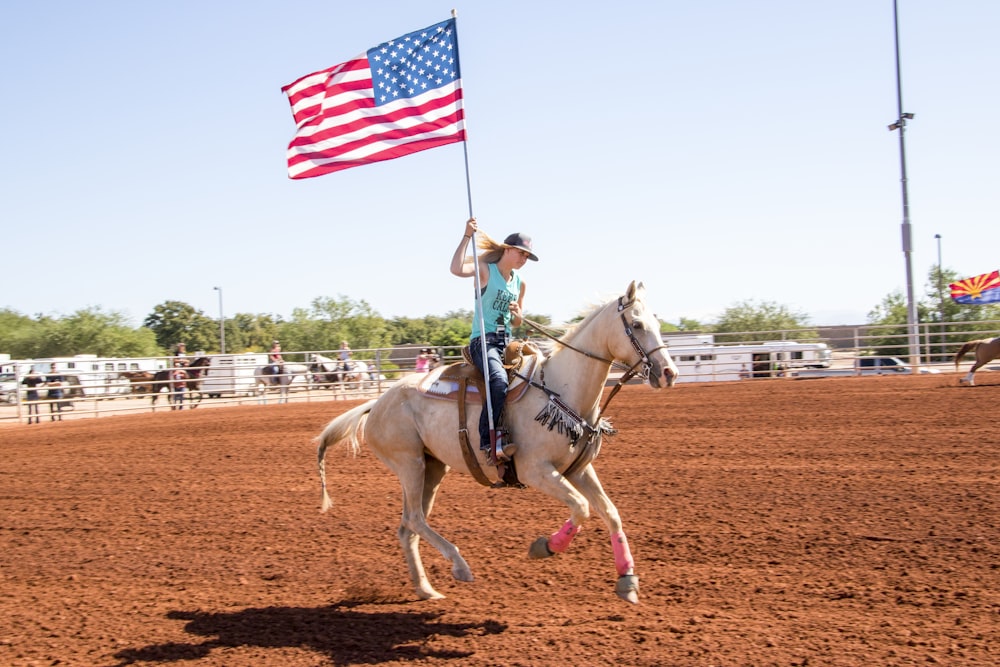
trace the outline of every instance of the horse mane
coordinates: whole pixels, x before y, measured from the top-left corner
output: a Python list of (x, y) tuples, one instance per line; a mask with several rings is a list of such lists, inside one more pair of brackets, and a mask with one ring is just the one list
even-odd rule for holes
[(562, 336), (555, 340), (548, 340), (540, 346), (546, 358), (561, 347), (563, 343), (572, 343), (575, 336), (591, 322), (603, 309), (603, 305), (592, 306), (582, 319), (566, 328)]
[[(581, 319), (575, 323), (564, 328), (561, 336), (554, 337), (553, 330), (547, 330), (544, 338), (537, 338), (533, 337), (529, 340), (533, 345), (537, 346), (541, 352), (543, 357), (548, 358), (566, 343), (570, 343), (578, 332), (588, 324), (603, 308), (605, 304), (600, 304), (591, 307), (589, 311), (583, 315)], [(536, 323), (531, 323), (538, 329), (543, 329)]]

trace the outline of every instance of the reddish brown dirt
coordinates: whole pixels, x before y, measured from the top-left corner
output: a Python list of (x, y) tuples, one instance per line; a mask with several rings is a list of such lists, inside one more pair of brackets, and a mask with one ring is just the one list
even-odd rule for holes
[(432, 580), (447, 600), (416, 602), (395, 536), (400, 495), (396, 479), (367, 451), (355, 460), (338, 448), (328, 458), (334, 509), (321, 516), (312, 437), (350, 402), (238, 407), (24, 425), (0, 430), (0, 665), (525, 665), (996, 665), (1000, 643), (1000, 459), (994, 407), (1000, 402), (1000, 386), (981, 373), (979, 387), (960, 388), (954, 375), (895, 378), (839, 378), (678, 386), (662, 393), (630, 385), (609, 410), (620, 434), (606, 443), (596, 468), (623, 517), (641, 577), (642, 602), (634, 607), (614, 597), (614, 563), (605, 527), (592, 518), (565, 555), (529, 562), (526, 548), (535, 537), (555, 531), (568, 516), (566, 508), (535, 491), (485, 490), (465, 475), (446, 478), (432, 523), (461, 548), (478, 578), (467, 585), (451, 580), (449, 565), (427, 544), (421, 549)]

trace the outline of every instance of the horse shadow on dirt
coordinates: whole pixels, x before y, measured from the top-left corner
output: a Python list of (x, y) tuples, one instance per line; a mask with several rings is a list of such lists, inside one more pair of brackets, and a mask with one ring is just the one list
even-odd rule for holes
[(489, 619), (479, 623), (442, 623), (438, 621), (443, 612), (392, 613), (371, 613), (352, 611), (350, 603), (340, 603), (327, 606), (309, 608), (295, 607), (248, 608), (238, 612), (218, 613), (199, 611), (174, 611), (167, 613), (168, 618), (188, 621), (185, 632), (210, 639), (193, 643), (173, 642), (123, 650), (113, 656), (121, 661), (115, 667), (141, 662), (169, 663), (204, 658), (217, 648), (252, 646), (264, 648), (302, 648), (324, 654), (335, 664), (377, 664), (388, 661), (417, 660), (429, 658), (459, 659), (471, 656), (476, 651), (432, 650), (426, 642), (436, 636), (466, 637), (499, 634), (507, 629), (506, 624)]

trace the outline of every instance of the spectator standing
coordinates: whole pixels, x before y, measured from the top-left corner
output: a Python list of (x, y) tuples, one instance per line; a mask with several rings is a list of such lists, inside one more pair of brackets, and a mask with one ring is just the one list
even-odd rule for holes
[(26, 396), (26, 401), (28, 408), (29, 424), (34, 423), (40, 423), (39, 408), (39, 392), (37, 387), (44, 383), (44, 378), (32, 369), (26, 374), (21, 383), (27, 387)]
[(55, 362), (53, 362), (49, 373), (45, 378), (45, 384), (47, 391), (47, 399), (49, 406), (50, 417), (51, 421), (62, 421), (62, 416), (64, 389), (66, 381), (65, 377), (57, 372)]
[(188, 373), (182, 366), (180, 361), (175, 361), (172, 369), (170, 375), (172, 403), (171, 410), (182, 410), (187, 388)]

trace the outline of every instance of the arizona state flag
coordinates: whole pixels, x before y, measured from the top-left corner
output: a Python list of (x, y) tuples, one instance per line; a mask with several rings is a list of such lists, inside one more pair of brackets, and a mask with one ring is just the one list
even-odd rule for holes
[(952, 299), (957, 303), (966, 304), (980, 304), (1000, 302), (1000, 271), (996, 271), (964, 279), (949, 285)]

